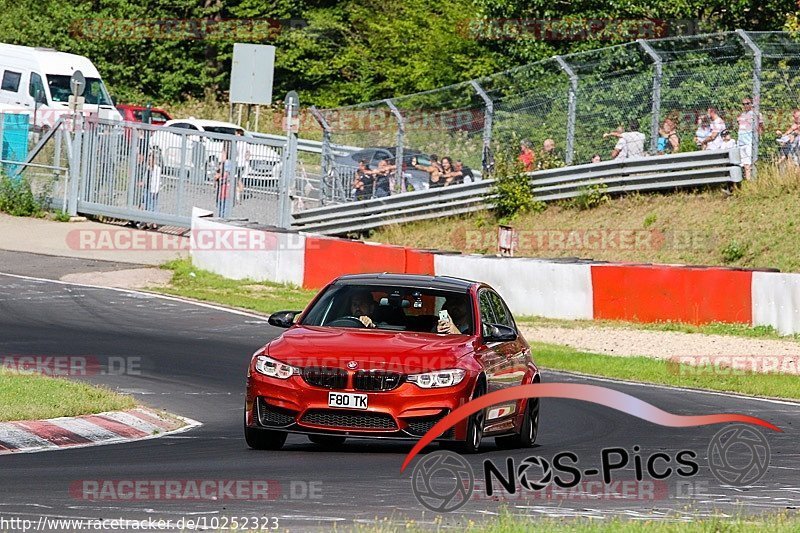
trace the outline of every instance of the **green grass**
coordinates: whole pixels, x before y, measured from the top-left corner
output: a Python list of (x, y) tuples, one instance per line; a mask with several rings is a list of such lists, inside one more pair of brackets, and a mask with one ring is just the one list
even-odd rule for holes
[[(800, 169), (792, 165), (765, 164), (759, 166), (758, 180), (744, 183), (732, 194), (726, 194), (719, 187), (697, 192), (679, 192), (664, 194), (634, 194), (618, 197), (590, 209), (580, 210), (563, 203), (549, 203), (546, 211), (521, 214), (510, 220), (502, 220), (488, 211), (458, 217), (442, 218), (380, 228), (369, 235), (369, 240), (391, 244), (473, 253), (497, 254), (497, 226), (502, 223), (509, 224), (517, 230), (528, 232), (517, 255), (540, 257), (579, 257), (605, 261), (700, 265), (721, 265), (757, 268), (777, 268), (783, 271), (800, 272), (800, 258), (796, 246), (800, 223)], [(650, 239), (640, 241), (640, 246), (616, 246), (570, 241), (569, 235), (581, 235), (590, 230), (630, 230)], [(565, 242), (540, 240), (540, 234), (557, 230)]]
[[(800, 518), (786, 514), (768, 514), (753, 516), (739, 516), (735, 518), (716, 517), (699, 519), (691, 522), (673, 522), (666, 520), (625, 520), (617, 518), (606, 520), (572, 519), (554, 519), (537, 516), (525, 517), (515, 516), (505, 511), (498, 516), (485, 521), (477, 522), (469, 521), (466, 526), (457, 528), (465, 533), (517, 533), (551, 531), (555, 532), (598, 533), (609, 531), (623, 533), (749, 533), (753, 531), (767, 531), (777, 533), (786, 533), (800, 531)], [(414, 532), (431, 531), (431, 527), (421, 527), (412, 522), (401, 525), (389, 520), (372, 525), (352, 528), (335, 528), (336, 531), (354, 531), (366, 533)], [(436, 531), (449, 530), (443, 523), (442, 518), (436, 517)]]
[(172, 283), (167, 287), (152, 288), (156, 292), (185, 297), (268, 314), (281, 310), (302, 310), (317, 292), (292, 286), (268, 282), (258, 282), (250, 280), (230, 280), (216, 274), (193, 267), (189, 259), (179, 259), (167, 263), (162, 267), (173, 271)]
[(787, 336), (781, 335), (772, 326), (751, 326), (744, 324), (714, 323), (698, 325), (676, 322), (639, 323), (616, 320), (567, 320), (528, 316), (517, 317), (517, 322), (522, 325), (534, 327), (540, 326), (547, 327), (552, 326), (573, 329), (595, 327), (601, 327), (655, 331), (673, 331), (677, 332), (735, 336), (741, 337), (783, 340), (800, 340), (800, 334), (796, 334)]
[(107, 411), (130, 409), (136, 405), (131, 397), (122, 395), (104, 388), (60, 378), (56, 378), (37, 374), (19, 373), (0, 367), (0, 421), (29, 420), (52, 418), (64, 416), (76, 416)]
[(742, 372), (738, 373), (722, 374), (711, 368), (701, 366), (695, 367), (668, 361), (639, 356), (628, 357), (612, 356), (583, 352), (570, 347), (536, 342), (531, 342), (531, 349), (536, 364), (546, 369), (568, 371), (617, 379), (726, 392), (732, 392), (746, 395), (795, 399), (800, 399), (800, 376), (777, 373), (761, 374)]

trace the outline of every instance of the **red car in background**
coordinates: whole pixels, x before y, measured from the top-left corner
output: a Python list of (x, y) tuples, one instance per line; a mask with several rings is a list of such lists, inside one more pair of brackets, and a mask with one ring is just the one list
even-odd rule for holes
[[(143, 122), (143, 114), (146, 110), (145, 106), (132, 105), (126, 104), (120, 104), (115, 106), (122, 116), (122, 121), (133, 122)], [(173, 118), (164, 110), (159, 108), (151, 108), (151, 124), (159, 126), (163, 126), (168, 121)]]
[[(244, 429), (247, 444), (254, 449), (281, 449), (289, 433), (305, 433), (312, 442), (323, 445), (341, 445), (348, 437), (419, 439), (441, 418), (472, 399), (501, 388), (539, 382), (540, 374), (504, 300), (489, 285), (457, 278), (399, 274), (344, 275), (327, 285), (303, 311), (285, 311), (271, 314), (269, 324), (289, 329), (254, 353), (248, 368)], [(527, 399), (486, 408), (437, 437), (441, 444), (465, 453), (476, 453), (483, 437), (494, 437), (500, 447), (530, 447), (535, 442), (539, 424), (539, 399)]]

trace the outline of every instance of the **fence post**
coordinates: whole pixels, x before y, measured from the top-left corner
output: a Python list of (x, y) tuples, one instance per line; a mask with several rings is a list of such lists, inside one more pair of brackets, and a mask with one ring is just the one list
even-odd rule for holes
[(322, 205), (325, 205), (327, 192), (322, 185), (326, 183), (326, 177), (328, 177), (332, 169), (333, 163), (333, 156), (331, 144), (331, 132), (330, 125), (320, 111), (316, 107), (312, 105), (309, 110), (313, 117), (317, 120), (323, 131), (321, 153), (321, 163), (322, 173), (321, 186), (322, 196), (320, 200)]
[(574, 144), (578, 82), (578, 77), (562, 56), (555, 56), (555, 59), (563, 71), (568, 75), (570, 82), (570, 87), (568, 95), (567, 143), (565, 159), (567, 165), (572, 164), (574, 153)]
[(294, 126), (296, 117), (299, 111), (299, 97), (295, 91), (289, 91), (285, 99), (286, 121), (285, 119), (286, 143), (283, 154), (283, 164), (279, 200), (278, 225), (283, 228), (291, 228), (291, 207), (290, 190), (295, 173), (297, 142), (297, 132)]
[(396, 167), (395, 174), (396, 180), (401, 184), (401, 192), (405, 192), (406, 190), (405, 176), (403, 172), (403, 150), (405, 127), (404, 120), (399, 110), (390, 99), (383, 100), (389, 108), (396, 119), (398, 124), (397, 135), (395, 161)]
[(490, 173), (493, 166), (491, 151), (491, 144), (494, 109), (494, 104), (492, 100), (475, 79), (470, 81), (476, 92), (483, 100), (485, 104), (484, 115), (483, 142), (483, 147), (482, 164), (483, 172)]
[(77, 216), (77, 211), (79, 188), (79, 182), (81, 174), (82, 158), (81, 156), (82, 152), (82, 114), (78, 112), (73, 114), (72, 124), (74, 131), (70, 162), (70, 189), (68, 207), (68, 214), (72, 216)]
[(746, 32), (742, 29), (737, 29), (736, 32), (742, 39), (748, 48), (753, 52), (754, 58), (753, 81), (753, 101), (752, 140), (751, 171), (750, 175), (751, 179), (756, 179), (756, 163), (758, 159), (759, 141), (760, 111), (761, 83), (762, 61), (762, 51)]
[(655, 154), (657, 151), (660, 123), (661, 88), (663, 72), (663, 63), (661, 58), (657, 52), (643, 39), (638, 39), (637, 42), (654, 62), (654, 72), (652, 93), (651, 124), (651, 140), (650, 147), (651, 153)]

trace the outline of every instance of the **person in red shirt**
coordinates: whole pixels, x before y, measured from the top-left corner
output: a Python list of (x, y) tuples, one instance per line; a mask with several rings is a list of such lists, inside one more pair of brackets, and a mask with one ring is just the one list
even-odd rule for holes
[(532, 147), (532, 142), (526, 139), (520, 142), (520, 153), (518, 157), (518, 161), (523, 165), (525, 172), (534, 170), (534, 165), (536, 158), (535, 153)]

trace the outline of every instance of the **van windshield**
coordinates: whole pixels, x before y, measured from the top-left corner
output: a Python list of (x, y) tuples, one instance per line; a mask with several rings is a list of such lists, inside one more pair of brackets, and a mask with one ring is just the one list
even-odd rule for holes
[[(87, 78), (86, 79), (87, 86), (84, 92), (85, 103), (93, 105), (113, 105), (104, 85), (102, 81), (98, 78)], [(71, 77), (66, 75), (57, 75), (47, 74), (47, 80), (53, 102), (68, 102), (71, 93), (70, 82)]]

